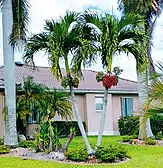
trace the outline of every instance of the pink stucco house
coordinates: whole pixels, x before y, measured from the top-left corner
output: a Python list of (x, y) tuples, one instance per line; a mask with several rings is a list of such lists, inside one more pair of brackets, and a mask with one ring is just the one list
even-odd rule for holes
[[(102, 110), (103, 93), (104, 89), (101, 83), (97, 83), (96, 78), (96, 72), (91, 70), (83, 70), (83, 77), (80, 81), (79, 89), (75, 89), (75, 93), (78, 104), (80, 110), (80, 114), (82, 119), (86, 124), (87, 130), (87, 135), (97, 135), (99, 124), (100, 115)], [(104, 131), (104, 135), (115, 135), (119, 134), (118, 128), (118, 124), (117, 122), (120, 116), (124, 116), (131, 115), (137, 111), (138, 107), (138, 97), (137, 82), (132, 81), (120, 78), (118, 85), (109, 90), (108, 95), (108, 103), (106, 119)], [(29, 76), (33, 76), (35, 81), (43, 84), (51, 88), (63, 89), (60, 84), (56, 79), (51, 72), (50, 68), (46, 67), (39, 67), (35, 70), (31, 70), (28, 66), (16, 64), (16, 82), (20, 84), (23, 80), (23, 77)], [(4, 121), (3, 117), (2, 110), (4, 106), (4, 90), (3, 81), (0, 80), (0, 136), (4, 135)], [(37, 125), (36, 117), (32, 117), (28, 129), (28, 133), (29, 135), (33, 134), (34, 129), (39, 126)], [(0, 79), (3, 78), (3, 67), (0, 67)], [(60, 120), (60, 118), (56, 116), (55, 120)]]

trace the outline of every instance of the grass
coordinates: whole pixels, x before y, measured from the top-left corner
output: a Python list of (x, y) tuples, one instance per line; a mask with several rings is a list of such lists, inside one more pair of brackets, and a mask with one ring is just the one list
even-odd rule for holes
[[(79, 165), (65, 164), (54, 162), (28, 160), (18, 159), (20, 158), (6, 157), (0, 157), (0, 168), (50, 168), (86, 168), (90, 167), (95, 168), (162, 168), (163, 162), (163, 147), (155, 146), (137, 146), (131, 145), (133, 146), (126, 145), (125, 147), (128, 151), (131, 158), (131, 160), (121, 164), (116, 164), (98, 165), (94, 166), (86, 165)], [(111, 137), (105, 137), (104, 136), (102, 144), (106, 146), (110, 144), (114, 144), (118, 142), (117, 141), (121, 140), (121, 137), (109, 136)], [(83, 146), (82, 140), (81, 137), (76, 137), (72, 142), (72, 143), (69, 148), (79, 148)], [(96, 141), (96, 137), (89, 137), (92, 146), (94, 146)]]

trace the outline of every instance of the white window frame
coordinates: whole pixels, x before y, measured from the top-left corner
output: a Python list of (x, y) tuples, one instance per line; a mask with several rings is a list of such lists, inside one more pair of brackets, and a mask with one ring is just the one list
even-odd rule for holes
[[(95, 97), (95, 109), (97, 113), (101, 113), (103, 109), (103, 107), (101, 110), (97, 110), (96, 107), (97, 101), (96, 100), (99, 98), (103, 99), (102, 100), (101, 104), (103, 105), (103, 100), (104, 96), (100, 95), (96, 95)], [(99, 104), (100, 104), (100, 103), (99, 102)]]

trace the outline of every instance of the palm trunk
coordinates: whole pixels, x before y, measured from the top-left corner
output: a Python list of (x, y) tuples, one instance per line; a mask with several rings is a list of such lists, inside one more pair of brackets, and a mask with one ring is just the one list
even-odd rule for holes
[(149, 34), (149, 38), (147, 50), (147, 54), (150, 65), (150, 73), (156, 72), (155, 71), (155, 69), (153, 61), (151, 54), (152, 41), (151, 43), (151, 41), (154, 30), (155, 25), (158, 17), (158, 12), (157, 12), (154, 20), (150, 26)]
[(101, 142), (103, 134), (105, 122), (106, 115), (107, 109), (107, 102), (108, 90), (105, 86), (104, 98), (103, 105), (103, 109), (101, 114), (100, 123), (98, 135), (98, 137), (97, 141), (96, 146), (100, 146), (101, 144)]
[[(141, 108), (145, 105), (148, 98), (148, 82), (147, 75), (147, 71), (143, 73), (142, 74), (138, 73), (138, 87), (139, 97), (139, 101)], [(142, 139), (143, 140), (149, 137), (154, 137), (153, 133), (152, 132), (150, 124), (150, 120), (149, 118), (145, 118), (144, 115), (144, 110), (143, 112), (142, 110), (140, 119), (139, 134), (139, 139)]]
[[(152, 36), (154, 29), (155, 24), (158, 17), (158, 13), (157, 13), (155, 18), (153, 22), (150, 27), (149, 37), (150, 37), (148, 44), (147, 51), (148, 60), (150, 64), (149, 71), (149, 76), (150, 74), (155, 72), (155, 69), (153, 61), (151, 54), (151, 48), (152, 44), (150, 39), (152, 39)], [(146, 134), (144, 134), (147, 138), (150, 137), (154, 138), (154, 136), (151, 129), (150, 118), (147, 118), (145, 122), (145, 126)], [(148, 86), (148, 80), (146, 86), (147, 88)], [(143, 135), (142, 137), (140, 133), (140, 136), (142, 139)]]
[(14, 50), (10, 44), (9, 43), (9, 37), (12, 31), (13, 20), (12, 13), (12, 0), (4, 0), (3, 3), (2, 19), (3, 31), (3, 44), (4, 72), (4, 78), (5, 92), (7, 113), (6, 117), (5, 126), (5, 139), (4, 141), (5, 145), (11, 146), (15, 146), (18, 145), (18, 140), (16, 126), (16, 99), (15, 80), (15, 71), (14, 54)]
[(65, 153), (68, 149), (69, 146), (71, 142), (75, 136), (75, 133), (72, 131), (70, 131), (70, 133), (69, 137), (66, 142), (62, 149), (61, 148), (61, 152)]
[(76, 119), (77, 119), (78, 125), (84, 141), (86, 147), (89, 155), (90, 155), (94, 154), (94, 150), (92, 149), (90, 145), (85, 131), (81, 118), (79, 114), (78, 106), (76, 101), (74, 91), (72, 86), (70, 86), (70, 89), (71, 99), (74, 111)]
[(50, 127), (49, 134), (49, 151), (52, 152), (53, 150), (52, 136), (54, 136), (53, 133), (53, 129), (52, 131)]

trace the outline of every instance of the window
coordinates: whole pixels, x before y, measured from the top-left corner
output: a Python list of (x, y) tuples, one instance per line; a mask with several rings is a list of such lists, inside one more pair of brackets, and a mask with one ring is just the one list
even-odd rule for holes
[(35, 108), (33, 108), (32, 111), (32, 117), (31, 115), (28, 119), (28, 123), (39, 123), (39, 113), (37, 109)]
[(103, 109), (103, 97), (95, 97), (96, 110), (97, 112), (101, 112)]
[(122, 117), (129, 116), (131, 116), (133, 113), (133, 98), (121, 98), (121, 105)]

